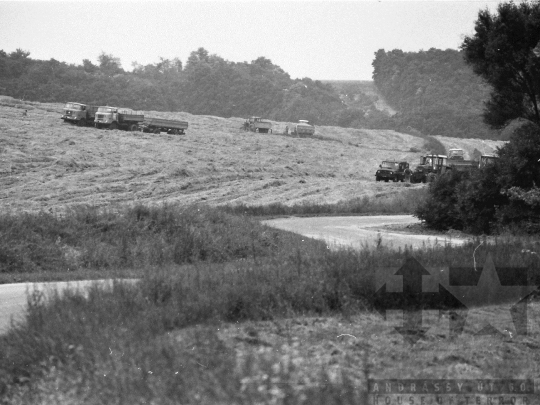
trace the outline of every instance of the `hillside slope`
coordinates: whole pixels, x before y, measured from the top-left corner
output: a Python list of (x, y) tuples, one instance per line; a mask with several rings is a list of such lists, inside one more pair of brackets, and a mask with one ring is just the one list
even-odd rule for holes
[[(241, 203), (250, 204), (321, 202), (331, 203), (360, 196), (396, 192), (403, 184), (375, 183), (373, 174), (381, 160), (389, 158), (416, 162), (421, 153), (410, 152), (411, 148), (422, 149), (423, 139), (389, 130), (346, 129), (337, 127), (317, 127), (317, 138), (295, 138), (281, 134), (287, 123), (275, 122), (273, 134), (244, 133), (241, 129), (243, 119), (193, 115), (185, 113), (144, 112), (148, 116), (187, 120), (190, 125), (185, 136), (118, 131), (98, 130), (91, 127), (81, 128), (63, 123), (60, 116), (62, 105), (41, 103), (21, 104), (8, 97), (0, 97), (0, 200), (3, 208), (18, 210), (58, 210), (78, 204), (107, 205), (114, 203), (151, 203), (174, 202), (185, 204), (203, 202), (213, 205)], [(22, 108), (28, 108), (28, 117), (22, 117)]]

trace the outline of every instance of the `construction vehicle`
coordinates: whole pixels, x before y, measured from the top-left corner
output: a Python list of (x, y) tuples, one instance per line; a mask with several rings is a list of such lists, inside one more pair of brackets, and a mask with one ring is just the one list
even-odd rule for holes
[(430, 154), (431, 155), (421, 156), (420, 159), (420, 163), (415, 169), (411, 177), (411, 183), (423, 183), (430, 182), (434, 181), (437, 176), (442, 174), (446, 172), (451, 169), (448, 163), (448, 156), (444, 155)]
[(404, 181), (406, 177), (406, 172), (409, 171), (409, 162), (399, 162), (392, 160), (385, 160), (379, 166), (379, 168), (376, 172), (376, 181), (384, 180), (386, 182), (392, 180), (393, 182)]
[(314, 126), (310, 124), (308, 120), (298, 120), (300, 121), (291, 128), (293, 128), (291, 132), (291, 134), (296, 135), (300, 137), (307, 136), (313, 136), (315, 133), (315, 128)]
[(159, 134), (161, 132), (165, 132), (169, 134), (179, 135), (183, 135), (188, 127), (188, 122), (184, 121), (163, 119), (157, 118), (148, 118), (143, 121), (139, 126), (139, 128), (142, 132)]
[(120, 129), (132, 131), (138, 131), (140, 123), (144, 121), (144, 114), (137, 114), (130, 109), (106, 106), (100, 106), (97, 110), (95, 116), (94, 124), (96, 128)]
[(63, 115), (60, 117), (66, 122), (70, 122), (82, 127), (90, 125), (94, 122), (96, 112), (98, 108), (97, 106), (88, 105), (74, 102), (67, 102), (63, 109)]
[(244, 124), (244, 130), (253, 132), (264, 133), (272, 132), (272, 124), (270, 121), (260, 118), (262, 117), (256, 117), (254, 116), (247, 119)]

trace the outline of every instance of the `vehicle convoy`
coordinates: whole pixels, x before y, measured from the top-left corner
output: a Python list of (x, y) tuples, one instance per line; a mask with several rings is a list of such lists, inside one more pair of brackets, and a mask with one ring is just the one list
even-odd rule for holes
[(380, 164), (378, 169), (375, 175), (376, 177), (376, 181), (384, 180), (386, 182), (390, 181), (396, 182), (401, 181), (401, 182), (405, 181), (407, 170), (410, 174), (409, 163), (405, 162), (406, 161), (399, 162), (392, 160), (385, 160)]
[(65, 122), (69, 122), (77, 124), (79, 126), (86, 126), (92, 124), (94, 121), (96, 112), (98, 108), (97, 106), (88, 105), (79, 103), (71, 102), (67, 102), (63, 109), (63, 114), (61, 117)]
[(291, 133), (300, 137), (305, 136), (313, 136), (315, 133), (315, 128), (314, 126), (310, 124), (308, 120), (299, 120), (299, 122), (293, 126)]
[(144, 115), (134, 113), (134, 111), (130, 109), (106, 106), (101, 106), (96, 110), (94, 126), (97, 128), (122, 129), (132, 131), (138, 131), (140, 123), (144, 121)]
[(185, 131), (188, 127), (188, 122), (184, 121), (163, 119), (157, 118), (147, 118), (141, 123), (139, 127), (142, 132), (149, 132), (157, 134), (161, 132), (165, 132), (169, 134), (181, 135), (185, 134)]
[(244, 130), (247, 131), (262, 133), (268, 133), (268, 132), (272, 133), (272, 123), (268, 120), (263, 119), (259, 117), (254, 116), (247, 119), (244, 124)]
[(411, 183), (422, 183), (434, 181), (436, 177), (449, 171), (453, 171), (476, 170), (481, 169), (494, 163), (499, 157), (492, 154), (485, 154), (480, 156), (480, 161), (470, 160), (469, 161), (457, 159), (450, 160), (446, 155), (432, 155), (420, 156), (420, 164), (415, 169), (411, 177)]

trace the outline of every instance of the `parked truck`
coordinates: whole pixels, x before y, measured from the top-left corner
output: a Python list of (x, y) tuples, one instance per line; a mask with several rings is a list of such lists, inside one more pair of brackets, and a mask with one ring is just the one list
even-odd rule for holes
[(393, 160), (384, 160), (379, 166), (379, 168), (376, 172), (376, 181), (383, 181), (387, 182), (391, 180), (391, 181), (396, 182), (400, 181), (403, 182), (407, 176), (407, 173), (411, 173), (409, 167), (409, 163), (404, 161), (400, 162)]
[(185, 131), (188, 127), (188, 122), (184, 121), (163, 119), (157, 118), (147, 118), (138, 126), (142, 132), (147, 132), (158, 134), (161, 132), (165, 132), (169, 134), (181, 135), (185, 134)]
[(313, 136), (315, 133), (315, 128), (314, 126), (310, 124), (308, 120), (299, 120), (299, 122), (293, 126), (291, 133), (300, 137), (307, 136)]
[(247, 119), (244, 123), (244, 130), (247, 131), (262, 133), (267, 133), (272, 132), (272, 123), (268, 120), (263, 119), (259, 117), (254, 116)]
[(478, 166), (478, 161), (474, 160), (464, 160), (464, 151), (461, 149), (449, 149), (448, 158), (448, 165), (449, 169), (453, 170), (462, 171), (468, 171), (476, 169)]
[(140, 123), (144, 121), (144, 115), (135, 113), (135, 112), (129, 109), (106, 106), (100, 106), (97, 110), (95, 116), (94, 124), (96, 128), (120, 129), (132, 131), (138, 131)]
[(95, 115), (98, 108), (97, 106), (88, 105), (74, 102), (67, 102), (63, 109), (63, 115), (60, 117), (66, 122), (70, 122), (82, 127), (85, 126), (94, 124)]

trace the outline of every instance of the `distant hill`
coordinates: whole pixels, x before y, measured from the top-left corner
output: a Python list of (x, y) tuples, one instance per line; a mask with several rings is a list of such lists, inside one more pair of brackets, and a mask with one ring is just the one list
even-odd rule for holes
[(375, 85), (391, 106), (400, 112), (395, 118), (400, 121), (400, 125), (414, 128), (426, 134), (471, 138), (488, 138), (495, 139), (500, 137), (499, 133), (491, 130), (483, 123), (482, 114), (484, 102), (488, 97), (490, 90), (464, 61), (461, 52), (454, 50), (441, 50), (433, 48), (427, 51), (405, 52), (398, 50), (386, 51), (382, 49), (378, 51), (373, 62), (374, 72), (373, 76)]

